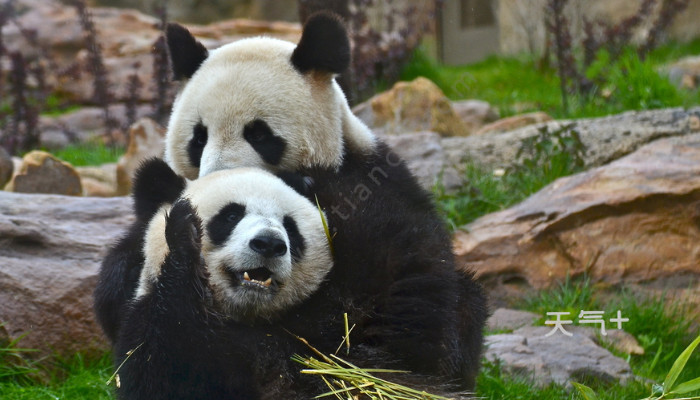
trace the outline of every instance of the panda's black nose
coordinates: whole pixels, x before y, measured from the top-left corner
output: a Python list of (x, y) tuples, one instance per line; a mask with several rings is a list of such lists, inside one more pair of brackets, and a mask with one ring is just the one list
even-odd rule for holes
[(287, 251), (287, 247), (284, 241), (274, 237), (268, 236), (257, 236), (250, 241), (249, 245), (252, 250), (266, 257), (277, 257), (285, 255)]

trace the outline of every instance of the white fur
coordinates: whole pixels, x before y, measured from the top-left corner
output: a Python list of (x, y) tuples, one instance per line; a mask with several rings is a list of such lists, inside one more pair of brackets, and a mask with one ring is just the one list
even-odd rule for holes
[[(191, 202), (203, 223), (202, 254), (210, 274), (210, 282), (214, 296), (225, 314), (233, 318), (273, 318), (276, 313), (288, 308), (306, 298), (317, 289), (332, 266), (332, 258), (319, 211), (313, 204), (273, 175), (262, 170), (250, 168), (241, 168), (233, 170), (217, 171), (188, 184), (183, 196)], [(260, 255), (249, 249), (249, 240), (261, 234), (276, 237), (286, 242), (288, 250), (284, 256), (271, 260), (264, 266), (275, 272), (275, 276), (283, 282), (278, 292), (272, 296), (262, 291), (246, 291), (234, 286), (224, 269), (229, 268), (239, 271), (247, 271), (258, 267), (263, 260)], [(165, 236), (165, 216), (170, 204), (158, 212), (148, 226), (144, 251), (146, 257), (137, 292), (137, 298), (148, 293), (157, 280), (161, 266), (168, 252)], [(223, 245), (215, 246), (208, 236), (207, 225), (221, 209), (232, 202), (244, 205), (247, 212)], [(306, 245), (302, 259), (294, 263), (290, 253), (291, 247), (283, 222), (285, 216), (293, 217)]]
[[(174, 104), (167, 132), (165, 158), (176, 172), (190, 179), (195, 179), (217, 170), (239, 167), (258, 167), (268, 169), (296, 170), (301, 167), (316, 167), (337, 168), (341, 165), (344, 147), (367, 153), (374, 151), (375, 138), (369, 129), (353, 115), (341, 90), (331, 74), (312, 71), (305, 74), (298, 73), (290, 61), (295, 45), (285, 41), (268, 38), (250, 38), (231, 43), (213, 51), (179, 93)], [(243, 138), (243, 126), (255, 119), (263, 119), (277, 136), (283, 137), (287, 142), (286, 152), (277, 167), (268, 166)], [(191, 165), (187, 153), (187, 145), (193, 134), (193, 128), (200, 120), (208, 129), (208, 141), (204, 149), (199, 169)]]

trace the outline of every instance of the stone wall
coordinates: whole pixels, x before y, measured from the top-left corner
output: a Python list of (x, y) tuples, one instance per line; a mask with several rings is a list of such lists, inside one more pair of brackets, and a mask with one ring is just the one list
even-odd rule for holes
[[(543, 10), (546, 0), (499, 0), (500, 41), (502, 52), (512, 54), (527, 51), (540, 52), (544, 46), (545, 41), (544, 14)], [(574, 33), (574, 41), (578, 43), (582, 33), (582, 17), (613, 24), (636, 13), (642, 0), (570, 0), (566, 10)], [(688, 8), (678, 15), (669, 31), (669, 36), (675, 39), (686, 41), (700, 36), (700, 26), (697, 22), (697, 17), (700, 13), (700, 0), (690, 0)], [(636, 40), (644, 40), (649, 26), (644, 26), (637, 34)]]

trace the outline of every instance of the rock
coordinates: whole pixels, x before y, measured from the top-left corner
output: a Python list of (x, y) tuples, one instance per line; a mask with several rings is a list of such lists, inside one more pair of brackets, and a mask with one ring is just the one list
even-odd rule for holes
[(122, 195), (130, 194), (131, 189), (131, 185), (133, 174), (142, 162), (148, 158), (155, 157), (163, 158), (165, 146), (164, 140), (165, 136), (165, 129), (150, 119), (141, 119), (132, 126), (129, 133), (129, 143), (125, 154), (121, 156), (118, 162), (116, 171), (117, 187), (117, 192)]
[[(28, 31), (36, 31), (36, 43), (47, 50), (51, 59), (56, 62), (56, 66), (48, 69), (47, 81), (56, 87), (63, 97), (74, 102), (92, 104), (93, 78), (88, 66), (89, 60), (81, 27), (75, 8), (56, 0), (24, 0), (16, 2), (21, 11), (17, 18), (17, 23), (5, 24), (2, 28), (3, 43), (8, 52), (19, 51), (28, 56), (38, 56), (39, 51), (36, 45), (29, 43), (20, 30), (19, 26)], [(158, 28), (159, 20), (134, 10), (114, 8), (89, 7), (96, 30), (113, 96), (116, 101), (124, 101), (128, 96), (127, 79), (136, 73), (143, 85), (138, 98), (144, 102), (151, 101), (156, 93), (153, 75), (153, 63), (152, 48), (161, 33)], [(263, 34), (297, 42), (302, 28), (296, 23), (271, 23), (242, 20), (227, 20), (204, 26), (190, 26), (206, 47), (212, 48), (242, 38)], [(56, 73), (77, 65), (82, 73), (77, 76), (64, 76)], [(137, 63), (141, 66), (137, 70), (133, 66)]]
[(586, 149), (584, 160), (586, 167), (602, 165), (632, 152), (645, 144), (660, 138), (674, 136), (681, 136), (700, 131), (700, 106), (690, 109), (674, 108), (625, 113), (599, 118), (553, 121), (533, 125), (507, 132), (497, 134), (477, 135), (461, 138), (443, 138), (442, 143), (447, 159), (447, 164), (462, 168), (467, 163), (472, 163), (487, 169), (494, 169), (508, 167), (517, 161), (517, 154), (523, 140), (539, 135), (539, 129), (547, 129), (550, 133), (570, 124), (579, 134), (580, 138)]
[(567, 331), (583, 335), (587, 337), (599, 345), (607, 345), (612, 347), (617, 351), (628, 354), (641, 355), (646, 353), (634, 336), (621, 329), (612, 329), (608, 326), (606, 330), (606, 335), (601, 335), (599, 329), (588, 326), (574, 326), (572, 327), (566, 327)]
[(381, 139), (385, 141), (392, 149), (397, 154), (406, 161), (410, 170), (426, 190), (432, 190), (436, 184), (441, 184), (446, 191), (455, 191), (463, 184), (463, 180), (458, 171), (445, 165), (444, 151), (441, 146), (439, 134), (432, 132), (418, 132), (404, 135), (380, 135)]
[(485, 357), (491, 361), (500, 360), (501, 366), (512, 373), (532, 378), (535, 385), (544, 386), (554, 383), (571, 387), (571, 381), (580, 382), (587, 379), (593, 379), (599, 382), (624, 383), (634, 377), (628, 363), (595, 344), (592, 340), (585, 336), (577, 333), (570, 337), (558, 332), (550, 336), (545, 336), (553, 329), (550, 327), (525, 327), (517, 330), (511, 334), (502, 334), (486, 336), (485, 340), (486, 346)]
[(530, 326), (537, 320), (542, 317), (534, 313), (525, 311), (502, 308), (497, 308), (487, 321), (487, 328), (492, 331), (505, 330), (514, 330), (526, 326)]
[(470, 99), (452, 102), (452, 107), (455, 112), (460, 118), (470, 132), (475, 132), (486, 124), (493, 122), (499, 119), (500, 115), (498, 110), (494, 108), (487, 102), (479, 100)]
[(76, 196), (82, 195), (82, 188), (79, 175), (71, 165), (58, 159), (50, 154), (42, 151), (32, 151), (24, 156), (22, 165), (18, 172), (6, 186), (4, 190), (22, 193), (34, 193), (57, 194)]
[(484, 126), (475, 133), (477, 135), (501, 133), (515, 130), (516, 129), (539, 123), (551, 121), (552, 119), (549, 115), (543, 112), (535, 112), (531, 113), (523, 114), (504, 118)]
[[(98, 107), (85, 107), (54, 117), (40, 117), (40, 141), (42, 146), (51, 149), (62, 148), (74, 142), (82, 143), (102, 139), (106, 131), (105, 127), (104, 110)], [(109, 113), (119, 129), (127, 125), (126, 108), (125, 104), (114, 104), (109, 106)], [(136, 117), (141, 118), (153, 113), (151, 105), (138, 105), (136, 109)]]
[(681, 88), (688, 89), (696, 89), (700, 80), (700, 56), (690, 56), (681, 59), (668, 66), (662, 68), (669, 77), (670, 80), (676, 85)]
[(460, 266), (475, 270), (481, 281), (488, 285), (496, 284), (507, 277), (539, 289), (570, 276), (586, 273), (594, 282), (601, 281), (611, 284), (649, 283), (687, 289), (697, 287), (700, 280), (700, 149), (700, 133), (658, 140), (608, 165), (557, 180), (521, 203), (509, 209), (483, 216), (455, 233), (455, 250)]
[(426, 78), (420, 77), (410, 82), (398, 82), (388, 91), (376, 95), (355, 107), (352, 111), (372, 129), (385, 134), (400, 134), (408, 132), (427, 131), (437, 132), (445, 136), (465, 136), (470, 133), (467, 127), (453, 109), (450, 102), (436, 85)]
[(9, 182), (13, 175), (14, 169), (14, 164), (11, 156), (7, 152), (4, 148), (0, 147), (0, 188), (5, 186), (6, 183)]
[(84, 196), (99, 197), (110, 197), (117, 196), (117, 163), (110, 163), (97, 166), (75, 167), (80, 177)]
[(0, 192), (0, 305), (0, 319), (12, 340), (27, 334), (18, 342), (18, 347), (39, 349), (39, 353), (27, 353), (32, 356), (43, 357), (56, 353), (63, 357), (71, 357), (77, 352), (84, 354), (101, 354), (109, 347), (96, 322), (92, 308), (93, 300), (92, 294), (97, 281), (97, 274), (101, 260), (110, 245), (124, 232), (133, 221), (130, 198), (124, 197), (106, 199)]

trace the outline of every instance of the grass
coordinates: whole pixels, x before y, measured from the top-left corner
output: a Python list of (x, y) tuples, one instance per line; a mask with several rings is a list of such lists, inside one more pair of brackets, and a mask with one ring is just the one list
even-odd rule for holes
[(556, 118), (577, 118), (602, 116), (630, 110), (639, 110), (663, 107), (690, 106), (700, 104), (700, 91), (681, 90), (676, 88), (656, 72), (663, 65), (687, 55), (700, 54), (700, 39), (688, 43), (669, 43), (650, 53), (645, 61), (641, 62), (635, 57), (623, 56), (618, 63), (611, 65), (596, 64), (596, 70), (587, 73), (604, 75), (610, 84), (596, 87), (588, 97), (570, 96), (570, 108), (568, 112), (562, 109), (559, 82), (554, 66), (528, 55), (505, 57), (493, 56), (477, 63), (461, 66), (442, 66), (420, 48), (402, 72), (401, 80), (412, 80), (421, 75), (432, 80), (453, 100), (468, 99), (480, 99), (488, 102), (500, 110), (502, 116), (534, 111), (543, 111)]
[(58, 158), (69, 163), (74, 166), (95, 166), (104, 164), (117, 162), (120, 156), (124, 153), (124, 149), (119, 147), (108, 147), (101, 143), (82, 143), (80, 144), (71, 145), (61, 149), (51, 151), (52, 154)]
[[(0, 358), (0, 371), (16, 371), (10, 375), (0, 376), (0, 399), (7, 400), (54, 400), (58, 399), (77, 400), (111, 400), (115, 398), (113, 391), (106, 383), (113, 369), (110, 355), (105, 355), (96, 359), (88, 359), (79, 354), (68, 360), (58, 361), (49, 369), (33, 366), (30, 372), (26, 370), (26, 365), (18, 365), (6, 357)], [(5, 347), (0, 354), (16, 352), (10, 347)]]

